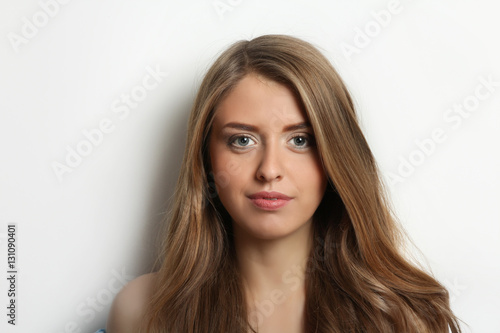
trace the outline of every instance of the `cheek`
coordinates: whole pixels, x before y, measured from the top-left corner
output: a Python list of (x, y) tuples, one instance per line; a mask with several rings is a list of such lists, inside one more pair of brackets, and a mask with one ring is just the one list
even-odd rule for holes
[(241, 173), (243, 169), (241, 161), (236, 160), (234, 157), (230, 157), (225, 160), (224, 171), (231, 177), (236, 177), (241, 174)]
[(311, 199), (313, 200), (317, 199), (318, 196), (322, 198), (326, 188), (327, 182), (327, 178), (321, 165), (319, 158), (311, 156), (311, 159), (305, 159), (300, 163), (296, 163), (294, 170), (295, 174), (295, 178), (305, 192), (312, 196)]
[(225, 151), (214, 149), (211, 160), (212, 166), (212, 170), (217, 191), (221, 196), (228, 192), (234, 191), (246, 177), (242, 173), (244, 169), (244, 165), (240, 160), (236, 159), (232, 153)]

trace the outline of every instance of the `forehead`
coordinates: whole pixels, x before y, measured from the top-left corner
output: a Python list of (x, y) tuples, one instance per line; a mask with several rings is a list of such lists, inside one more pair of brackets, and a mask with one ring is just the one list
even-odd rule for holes
[(255, 74), (249, 74), (239, 81), (229, 94), (224, 98), (215, 111), (214, 123), (214, 127), (219, 127), (229, 122), (238, 122), (276, 129), (290, 124), (307, 121), (307, 117), (304, 111), (301, 107), (299, 101), (290, 89), (284, 85)]

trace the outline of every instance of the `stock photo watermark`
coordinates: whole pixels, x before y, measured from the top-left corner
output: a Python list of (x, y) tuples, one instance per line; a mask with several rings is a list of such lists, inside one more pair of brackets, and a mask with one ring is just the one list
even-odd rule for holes
[(81, 329), (83, 329), (83, 325), (88, 324), (94, 320), (97, 316), (97, 314), (101, 313), (108, 308), (117, 293), (129, 282), (136, 277), (132, 275), (129, 275), (124, 267), (121, 272), (113, 269), (111, 272), (112, 277), (107, 282), (105, 286), (94, 294), (88, 297), (77, 305), (75, 309), (75, 312), (78, 317), (78, 319), (67, 322), (61, 332), (68, 333), (87, 333)]
[(21, 25), (19, 33), (10, 31), (7, 35), (7, 37), (14, 51), (18, 53), (21, 46), (28, 44), (31, 40), (39, 34), (40, 30), (47, 26), (52, 19), (58, 15), (62, 6), (67, 4), (72, 0), (41, 0), (38, 2), (39, 8), (29, 18), (24, 15), (21, 19)]
[(426, 160), (436, 152), (441, 144), (448, 139), (451, 130), (456, 131), (462, 127), (464, 121), (472, 116), (479, 108), (481, 103), (492, 97), (500, 85), (500, 82), (495, 80), (491, 74), (486, 77), (482, 76), (478, 77), (479, 82), (470, 94), (463, 98), (461, 102), (455, 103), (443, 112), (443, 121), (446, 126), (437, 126), (431, 130), (429, 136), (419, 139), (414, 140), (415, 148), (409, 152), (406, 156), (398, 155), (398, 164), (396, 172), (389, 172), (387, 175), (389, 182), (392, 186), (402, 183), (416, 172), (417, 168), (424, 164)]
[(212, 5), (220, 20), (224, 20), (224, 15), (225, 17), (226, 13), (231, 12), (244, 1), (242, 0), (218, 0), (212, 2)]
[(18, 263), (17, 256), (18, 250), (17, 237), (17, 224), (13, 223), (8, 223), (6, 231), (6, 237), (5, 237), (7, 244), (6, 251), (7, 249), (6, 271), (7, 289), (7, 298), (8, 300), (6, 309), (7, 324), (15, 326), (17, 322), (18, 312), (18, 308), (17, 297), (19, 288), (18, 281)]
[(450, 303), (454, 303), (457, 299), (459, 297), (463, 294), (462, 293), (468, 289), (468, 286), (466, 285), (461, 284), (458, 280), (456, 277), (451, 281), (447, 279), (444, 280), (443, 283), (446, 289), (448, 290), (450, 298)]
[(157, 88), (164, 80), (168, 76), (168, 72), (163, 72), (157, 64), (155, 70), (149, 66), (145, 68), (147, 73), (143, 77), (140, 83), (132, 87), (129, 93), (123, 93), (111, 103), (110, 112), (119, 120), (113, 120), (109, 117), (104, 117), (98, 122), (96, 127), (89, 129), (88, 128), (81, 130), (81, 138), (74, 146), (66, 145), (66, 153), (64, 159), (54, 160), (51, 164), (52, 169), (59, 182), (63, 182), (65, 175), (73, 172), (75, 168), (79, 167), (85, 159), (89, 157), (97, 147), (99, 147), (112, 132), (114, 132), (119, 122), (125, 120), (130, 116), (131, 110), (136, 109), (147, 97), (149, 92)]
[(339, 46), (345, 58), (350, 62), (353, 56), (361, 53), (361, 51), (370, 45), (372, 41), (380, 35), (384, 29), (388, 27), (393, 20), (394, 17), (402, 12), (404, 8), (399, 0), (390, 0), (387, 4), (385, 9), (381, 9), (377, 11), (371, 11), (370, 15), (372, 19), (365, 23), (363, 27), (355, 26), (353, 29), (355, 34), (351, 42), (341, 42)]

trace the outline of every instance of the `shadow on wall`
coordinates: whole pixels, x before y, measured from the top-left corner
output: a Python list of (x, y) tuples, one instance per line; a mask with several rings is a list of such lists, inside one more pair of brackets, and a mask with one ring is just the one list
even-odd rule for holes
[[(165, 225), (165, 218), (172, 200), (183, 156), (187, 130), (187, 122), (193, 100), (192, 96), (186, 95), (176, 99), (177, 103), (171, 103), (162, 107), (164, 118), (160, 131), (160, 135), (155, 136), (159, 140), (153, 144), (158, 153), (153, 161), (144, 161), (151, 166), (149, 184), (143, 185), (149, 189), (150, 197), (145, 201), (150, 203), (144, 209), (145, 221), (140, 221), (142, 233), (135, 235), (138, 246), (134, 249), (124, 248), (126, 252), (134, 257), (128, 259), (130, 264), (120, 272), (112, 272), (120, 277), (119, 282), (120, 290), (124, 285), (137, 276), (151, 272), (160, 249), (161, 238)], [(82, 328), (82, 332), (95, 332), (105, 327), (111, 302), (107, 304), (108, 309), (96, 314), (95, 319), (88, 322)], [(119, 291), (117, 288), (113, 294), (113, 299)]]
[(144, 263), (141, 267), (144, 273), (150, 272), (153, 268), (155, 260), (159, 252), (164, 229), (166, 226), (166, 217), (172, 201), (183, 157), (187, 133), (187, 123), (194, 98), (187, 94), (178, 100), (178, 102), (165, 112), (165, 118), (169, 119), (164, 121), (162, 134), (159, 141), (156, 145), (158, 148), (158, 156), (157, 163), (152, 163), (150, 191), (151, 196), (149, 200), (150, 204), (146, 211), (151, 213), (147, 219), (143, 234), (140, 236), (145, 250), (146, 258), (141, 258), (140, 262)]

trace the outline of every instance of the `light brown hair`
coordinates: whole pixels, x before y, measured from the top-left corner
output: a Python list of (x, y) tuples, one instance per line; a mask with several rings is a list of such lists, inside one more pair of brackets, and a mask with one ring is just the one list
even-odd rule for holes
[(230, 217), (213, 190), (213, 180), (207, 146), (214, 114), (219, 103), (246, 74), (255, 73), (289, 87), (301, 103), (313, 128), (318, 152), (329, 183), (326, 193), (313, 218), (314, 244), (306, 272), (306, 322), (308, 332), (406, 332), (460, 332), (458, 321), (450, 309), (448, 292), (437, 280), (405, 259), (401, 253), (401, 233), (390, 210), (375, 160), (359, 126), (353, 103), (345, 84), (327, 59), (312, 45), (300, 39), (282, 35), (264, 35), (251, 40), (237, 42), (221, 54), (205, 75), (190, 114), (186, 147), (171, 211), (165, 222), (168, 228), (160, 256), (161, 260), (155, 291), (144, 325), (144, 332), (180, 332), (184, 333), (245, 332), (251, 331), (247, 320), (248, 316), (236, 262)]

